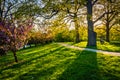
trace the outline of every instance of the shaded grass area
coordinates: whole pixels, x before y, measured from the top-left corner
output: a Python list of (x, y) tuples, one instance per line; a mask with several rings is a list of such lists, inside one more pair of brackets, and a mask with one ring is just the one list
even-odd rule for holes
[(14, 59), (11, 52), (9, 55), (2, 57), (0, 57), (0, 80), (119, 80), (120, 78), (120, 57), (115, 57), (98, 53), (86, 51), (81, 51), (73, 49), (66, 48), (57, 44), (54, 43), (46, 45), (21, 50), (17, 52), (18, 60), (19, 58), (19, 63), (13, 63)]
[(113, 42), (109, 43), (105, 42), (104, 44), (100, 44), (100, 42), (97, 42), (97, 47), (87, 47), (87, 42), (85, 41), (83, 41), (79, 43), (69, 42), (66, 43), (72, 45), (79, 47), (85, 48), (85, 47), (89, 48), (102, 50), (107, 51), (116, 52), (120, 52), (120, 43), (117, 43)]

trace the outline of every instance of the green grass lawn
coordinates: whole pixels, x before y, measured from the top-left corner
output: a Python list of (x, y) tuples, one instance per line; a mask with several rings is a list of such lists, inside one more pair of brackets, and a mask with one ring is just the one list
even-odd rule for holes
[(86, 47), (89, 48), (102, 50), (107, 51), (116, 52), (120, 52), (120, 43), (116, 44), (118, 43), (109, 43), (105, 42), (104, 44), (100, 44), (100, 42), (97, 42), (97, 47), (87, 47), (87, 42), (85, 41), (83, 41), (79, 43), (67, 42), (65, 42), (65, 43), (79, 47), (86, 48)]
[(42, 46), (34, 47), (21, 50), (17, 52), (18, 60), (19, 58), (19, 63), (15, 63), (14, 60), (12, 53), (10, 53), (6, 56), (4, 56), (0, 57), (0, 80), (120, 80), (120, 57), (115, 57), (107, 55), (104, 55), (100, 53), (91, 52), (87, 51), (81, 51), (73, 49), (66, 48), (57, 44), (53, 43)]

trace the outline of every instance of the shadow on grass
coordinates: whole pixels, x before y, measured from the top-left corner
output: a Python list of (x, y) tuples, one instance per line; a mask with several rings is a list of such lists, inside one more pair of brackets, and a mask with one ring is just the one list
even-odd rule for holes
[[(44, 80), (46, 80), (47, 79), (48, 80), (49, 78), (46, 76), (51, 75), (52, 73), (54, 73), (55, 69), (58, 67), (57, 64), (55, 64), (55, 66), (46, 66), (46, 68), (45, 67), (42, 69), (42, 67), (43, 65), (47, 65), (51, 63), (52, 64), (51, 62), (53, 62), (53, 64), (56, 59), (60, 60), (60, 59), (58, 59), (56, 56), (55, 60), (53, 59), (56, 54), (59, 54), (58, 51), (62, 51), (62, 50), (68, 50), (63, 48), (63, 47), (59, 46), (59, 47), (53, 48), (53, 50), (49, 50), (48, 53), (46, 53), (42, 55), (36, 56), (36, 57), (33, 56), (34, 58), (31, 58), (29, 60), (24, 61), (17, 64), (14, 64), (14, 65), (5, 68), (1, 70), (0, 70), (0, 74), (4, 76), (1, 78), (0, 79), (4, 79), (4, 80), (8, 78), (12, 78), (16, 76), (17, 77), (11, 80), (39, 80), (39, 79), (42, 80), (42, 78), (44, 78)], [(3, 74), (2, 72), (4, 72), (5, 69), (7, 71), (7, 70), (13, 70), (13, 71), (10, 72), (8, 71), (8, 72), (6, 72), (6, 75)], [(67, 63), (65, 62), (65, 63), (62, 63), (62, 65), (59, 65), (60, 68), (63, 65), (64, 67), (65, 63)], [(17, 75), (18, 71), (19, 71), (19, 74)], [(15, 73), (15, 71), (14, 70), (16, 70), (17, 72)], [(50, 59), (49, 57), (51, 57)], [(56, 61), (55, 63), (57, 63)], [(9, 74), (7, 74), (9, 72)], [(52, 54), (52, 57), (51, 57)], [(36, 61), (34, 62), (34, 61)], [(41, 78), (41, 77), (43, 77)], [(34, 53), (33, 53), (34, 54)], [(23, 67), (24, 66), (24, 67)], [(56, 66), (57, 66), (57, 67)]]
[[(36, 60), (41, 58), (52, 54), (56, 52), (57, 51), (61, 50), (63, 47), (58, 47), (53, 50), (51, 50), (46, 53), (41, 55), (40, 53), (44, 53), (45, 50), (49, 50), (47, 49), (45, 49), (31, 54), (27, 55), (29, 58), (27, 59), (26, 57), (26, 60), (20, 61), (17, 63), (7, 67), (1, 70), (1, 72), (4, 70), (12, 68), (10, 69), (14, 68), (15, 69), (22, 67), (21, 66), (25, 64), (27, 65), (31, 64), (33, 60)], [(39, 56), (39, 54), (40, 54), (40, 55)], [(31, 57), (32, 57), (32, 58), (31, 59)]]
[[(45, 44), (47, 45), (35, 46), (26, 48), (20, 49), (18, 53), (25, 53), (32, 52), (34, 49), (34, 51), (40, 49), (40, 48), (47, 49), (48, 49), (52, 46), (56, 47), (55, 46), (54, 44)], [(42, 48), (45, 46), (50, 46), (46, 48)]]
[(120, 47), (120, 41), (116, 42), (110, 42), (110, 44), (115, 46)]
[(97, 57), (97, 53), (95, 52), (91, 52), (82, 50), (84, 51), (80, 52), (78, 56), (71, 65), (68, 66), (68, 67), (62, 74), (58, 79), (59, 80), (101, 80), (101, 78), (99, 74), (98, 75), (99, 71), (98, 73), (99, 69), (98, 68)]
[[(82, 47), (85, 48), (89, 48), (94, 49), (98, 49), (97, 46), (88, 46), (87, 47), (87, 43), (83, 43), (86, 44), (86, 45)], [(82, 45), (84, 44), (81, 42), (79, 43), (74, 43), (71, 45), (76, 45), (77, 44)], [(79, 46), (78, 45), (78, 47), (79, 47)]]
[[(100, 57), (100, 61), (97, 60), (97, 54), (96, 52), (92, 52), (83, 50), (84, 51), (76, 50), (59, 46), (55, 46), (53, 47), (48, 49), (48, 47), (45, 49), (41, 49), (40, 51), (33, 53), (30, 54), (33, 56), (28, 55), (28, 58), (29, 56), (31, 57), (27, 59), (23, 61), (18, 63), (19, 64), (14, 64), (10, 66), (7, 66), (7, 67), (0, 70), (0, 80), (9, 80), (7, 79), (16, 80), (119, 80), (119, 78), (109, 73), (104, 73), (106, 72), (101, 69), (100, 71), (98, 62), (99, 62), (105, 61), (101, 58)], [(103, 67), (106, 65), (102, 65)], [(104, 59), (104, 56), (103, 57)]]

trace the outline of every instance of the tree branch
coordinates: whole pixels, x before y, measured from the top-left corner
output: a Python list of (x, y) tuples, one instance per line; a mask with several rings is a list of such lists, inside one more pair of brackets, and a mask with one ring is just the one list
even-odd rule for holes
[(113, 15), (112, 13), (109, 19), (110, 22), (114, 19), (117, 14), (118, 13), (114, 13)]
[(49, 15), (44, 16), (41, 14), (40, 14), (43, 18), (48, 19), (52, 18), (54, 15), (58, 14), (59, 11), (58, 10), (55, 12), (53, 12)]
[(92, 4), (92, 5), (96, 5), (94, 4), (99, 0), (95, 0)]
[(109, 12), (106, 12), (104, 13), (94, 21), (93, 20), (93, 24), (99, 20), (103, 17), (104, 17), (105, 14), (109, 14), (115, 12), (113, 11)]
[(8, 13), (11, 9), (9, 9), (13, 6), (11, 5), (7, 7), (7, 11), (5, 12), (4, 19), (6, 18)]
[(120, 30), (118, 29), (114, 29), (119, 32), (120, 32)]
[(106, 12), (104, 13), (94, 21), (93, 20), (93, 25), (95, 23), (103, 17), (105, 17), (103, 16), (107, 13)]
[(110, 25), (109, 29), (110, 29), (117, 23), (115, 22), (111, 25)]

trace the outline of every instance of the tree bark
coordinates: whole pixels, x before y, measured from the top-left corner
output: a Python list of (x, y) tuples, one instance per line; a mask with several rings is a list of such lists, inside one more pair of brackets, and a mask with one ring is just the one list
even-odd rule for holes
[(76, 43), (80, 42), (79, 35), (79, 33), (77, 29), (76, 31), (76, 36), (75, 43)]
[(74, 18), (75, 28), (75, 35), (76, 35), (75, 39), (75, 43), (81, 42), (80, 41), (80, 39), (79, 35), (80, 37), (79, 32), (79, 27), (77, 18), (77, 14), (74, 14)]
[(93, 5), (92, 4), (92, 0), (87, 0), (87, 15), (88, 29), (88, 39), (87, 46), (96, 46), (96, 34), (93, 29), (93, 25), (92, 16), (92, 9)]
[(18, 62), (17, 55), (16, 56), (16, 51), (13, 51), (15, 62)]
[(110, 35), (110, 31), (109, 26), (109, 22), (107, 22), (106, 25), (106, 41), (109, 42), (110, 42), (110, 37), (109, 39)]

